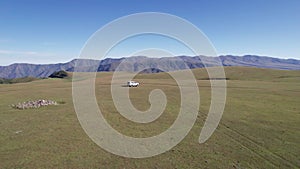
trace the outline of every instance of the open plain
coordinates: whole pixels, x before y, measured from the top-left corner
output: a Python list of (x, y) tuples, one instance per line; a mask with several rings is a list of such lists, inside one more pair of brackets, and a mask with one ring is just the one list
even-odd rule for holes
[[(227, 97), (225, 110), (219, 126), (210, 139), (201, 145), (198, 141), (199, 134), (204, 123), (210, 104), (210, 84), (205, 69), (192, 69), (198, 84), (201, 98), (199, 114), (196, 123), (185, 139), (169, 151), (160, 155), (143, 159), (133, 159), (116, 156), (98, 147), (85, 133), (80, 125), (73, 107), (72, 96), (72, 82), (71, 78), (63, 79), (42, 79), (26, 83), (6, 84), (0, 84), (0, 168), (300, 168), (300, 162), (300, 84), (300, 71), (291, 71), (238, 67), (225, 67), (227, 82)], [(148, 95), (154, 89), (160, 89), (164, 91), (167, 97), (168, 101), (165, 111), (157, 120), (148, 124), (137, 124), (126, 119), (117, 112), (112, 101), (110, 90), (110, 80), (112, 76), (112, 72), (97, 73), (96, 86), (95, 90), (99, 107), (109, 124), (122, 133), (134, 137), (147, 137), (156, 135), (167, 129), (175, 120), (179, 110), (180, 96), (179, 89), (174, 80), (167, 73), (145, 74), (138, 74), (134, 80), (140, 82), (140, 87), (130, 88), (130, 98), (134, 106), (138, 109), (144, 111), (149, 108)], [(26, 100), (51, 99), (65, 104), (53, 105), (36, 109), (29, 109), (21, 110), (15, 109), (9, 106)]]

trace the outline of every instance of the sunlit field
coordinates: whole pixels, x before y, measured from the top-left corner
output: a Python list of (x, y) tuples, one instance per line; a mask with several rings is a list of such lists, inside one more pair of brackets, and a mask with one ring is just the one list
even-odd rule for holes
[[(197, 80), (201, 97), (199, 114), (196, 123), (185, 139), (169, 151), (160, 155), (143, 159), (133, 159), (121, 157), (110, 153), (97, 146), (85, 133), (80, 125), (73, 107), (72, 96), (72, 79), (43, 79), (26, 83), (0, 84), (0, 168), (154, 168), (287, 168), (299, 168), (300, 164), (300, 84), (300, 71), (291, 71), (237, 67), (225, 67), (227, 82), (227, 97), (225, 110), (219, 126), (210, 139), (201, 145), (198, 141), (199, 135), (209, 109), (211, 96), (210, 84), (205, 69), (194, 69), (193, 72)], [(166, 73), (148, 74), (139, 74), (134, 78), (142, 85), (130, 89), (130, 98), (134, 106), (143, 112), (149, 108), (148, 95), (154, 89), (160, 89), (164, 91), (169, 101), (164, 112), (156, 121), (146, 124), (140, 124), (129, 121), (119, 114), (115, 107), (111, 97), (110, 82), (113, 72), (97, 73), (96, 86), (96, 95), (99, 107), (104, 116), (111, 126), (123, 134), (134, 137), (148, 137), (156, 135), (164, 131), (170, 127), (176, 118), (180, 107), (180, 96), (179, 89), (174, 79)], [(48, 99), (55, 100), (64, 104), (24, 110), (13, 109), (10, 105), (25, 101), (37, 99)]]

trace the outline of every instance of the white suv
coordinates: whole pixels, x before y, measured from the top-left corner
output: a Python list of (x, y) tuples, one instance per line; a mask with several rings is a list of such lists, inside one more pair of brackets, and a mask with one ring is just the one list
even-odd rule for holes
[(128, 87), (135, 87), (139, 86), (139, 83), (134, 81), (128, 81), (127, 83)]

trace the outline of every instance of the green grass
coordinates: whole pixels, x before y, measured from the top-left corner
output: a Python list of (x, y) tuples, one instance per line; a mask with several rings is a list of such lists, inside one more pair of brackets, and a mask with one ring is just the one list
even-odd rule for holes
[[(300, 164), (300, 104), (300, 71), (290, 71), (236, 67), (225, 67), (228, 83), (226, 108), (218, 128), (209, 140), (203, 144), (198, 144), (198, 137), (205, 120), (210, 104), (210, 82), (204, 79), (208, 77), (204, 68), (193, 70), (198, 82), (201, 98), (200, 112), (194, 127), (183, 141), (169, 151), (154, 157), (143, 159), (130, 159), (117, 156), (103, 150), (90, 140), (81, 127), (76, 117), (72, 101), (72, 84), (70, 79), (45, 79), (27, 83), (7, 84), (0, 85), (0, 168), (299, 168)], [(174, 80), (167, 73), (149, 74), (141, 74), (136, 76), (136, 80), (143, 84), (139, 87), (130, 89), (131, 100), (137, 109), (144, 110), (149, 109), (148, 96), (150, 91), (157, 88), (161, 89), (166, 93), (168, 100), (167, 108), (160, 118), (150, 124), (137, 124), (127, 120), (117, 112), (112, 101), (109, 83), (112, 73), (106, 72), (97, 74), (96, 91), (99, 107), (107, 120), (115, 129), (127, 135), (137, 137), (147, 137), (155, 135), (167, 129), (174, 121), (178, 113), (180, 99), (179, 90)], [(65, 102), (63, 104), (35, 109), (20, 110), (12, 109), (9, 105), (34, 99), (48, 99)]]
[(31, 82), (37, 80), (39, 80), (39, 78), (29, 77), (23, 77), (25, 78), (20, 78), (8, 79), (0, 78), (0, 84), (9, 84), (20, 83), (24, 83)]

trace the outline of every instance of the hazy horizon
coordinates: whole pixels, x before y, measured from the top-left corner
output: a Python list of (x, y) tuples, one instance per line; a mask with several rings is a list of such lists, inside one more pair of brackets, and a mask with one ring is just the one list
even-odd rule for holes
[[(94, 59), (89, 59), (92, 60), (103, 60), (109, 58), (116, 59), (121, 58), (138, 57), (158, 58), (171, 57), (186, 56), (190, 57), (194, 57), (197, 55), (192, 55), (178, 54), (180, 55), (170, 56), (156, 56), (138, 55), (126, 56), (114, 57), (110, 57), (108, 56), (104, 58)], [(78, 57), (76, 58), (71, 58), (70, 60), (62, 61), (57, 61), (43, 63), (27, 62), (16, 62), (4, 65), (0, 65), (1, 66), (9, 66), (13, 64), (30, 64), (39, 65), (54, 64), (67, 63), (73, 61), (71, 60), (79, 59), (83, 59)], [(286, 60), (291, 59), (296, 60), (300, 60), (300, 59), (290, 58), (281, 58), (272, 56), (268, 56), (252, 54), (237, 55), (231, 54), (221, 54), (216, 57), (224, 56), (235, 56), (240, 57), (252, 55), (251, 56), (267, 57), (280, 59), (284, 59)], [(216, 56), (204, 56), (207, 57), (214, 57)], [(202, 54), (201, 56), (203, 56)]]

